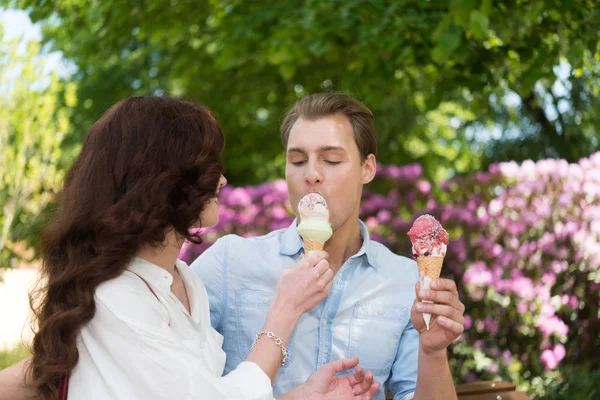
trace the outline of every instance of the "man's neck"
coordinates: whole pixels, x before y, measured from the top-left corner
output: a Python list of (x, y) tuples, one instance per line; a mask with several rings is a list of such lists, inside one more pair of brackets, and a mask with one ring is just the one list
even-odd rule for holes
[(338, 272), (341, 267), (348, 259), (359, 251), (363, 241), (360, 232), (358, 217), (354, 218), (349, 218), (346, 223), (336, 230), (326, 244), (324, 249), (329, 255), (329, 261), (331, 269), (336, 273)]

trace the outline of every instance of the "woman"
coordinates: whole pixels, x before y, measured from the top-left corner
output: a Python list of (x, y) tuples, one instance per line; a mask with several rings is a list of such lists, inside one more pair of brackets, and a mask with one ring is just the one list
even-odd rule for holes
[[(90, 129), (79, 156), (67, 175), (57, 216), (45, 233), (42, 242), (42, 285), (32, 303), (38, 327), (32, 346), (33, 354), (25, 377), (32, 394), (43, 399), (56, 399), (60, 382), (68, 382), (69, 399), (272, 399), (271, 383), (287, 356), (285, 346), (299, 317), (327, 296), (333, 276), (324, 253), (312, 254), (282, 275), (265, 323), (246, 361), (228, 375), (221, 378), (226, 354), (221, 350), (222, 338), (210, 325), (207, 295), (203, 285), (177, 257), (184, 239), (200, 242), (193, 228), (213, 226), (218, 220), (218, 192), (227, 183), (222, 174), (221, 153), (224, 147), (224, 137), (218, 124), (207, 109), (191, 103), (163, 97), (127, 98), (109, 109)], [(335, 373), (356, 366), (357, 359), (345, 359), (326, 365), (314, 373), (304, 384), (284, 395), (280, 399), (371, 399), (380, 386), (357, 366), (355, 374), (336, 379)]]

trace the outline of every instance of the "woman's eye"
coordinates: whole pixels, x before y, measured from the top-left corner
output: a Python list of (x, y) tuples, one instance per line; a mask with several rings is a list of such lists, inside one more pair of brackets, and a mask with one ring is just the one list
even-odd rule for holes
[(304, 161), (292, 161), (291, 164), (295, 166), (300, 166), (304, 164), (306, 162)]
[(340, 161), (335, 161), (325, 160), (325, 162), (331, 165), (337, 165), (341, 163)]

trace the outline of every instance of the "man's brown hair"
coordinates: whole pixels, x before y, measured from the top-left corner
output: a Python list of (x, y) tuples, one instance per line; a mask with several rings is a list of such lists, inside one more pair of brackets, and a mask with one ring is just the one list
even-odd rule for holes
[(300, 118), (313, 120), (337, 114), (343, 114), (348, 118), (353, 128), (353, 135), (361, 156), (361, 160), (364, 161), (370, 153), (376, 155), (377, 149), (377, 140), (374, 125), (374, 118), (372, 112), (363, 104), (346, 93), (334, 92), (313, 94), (299, 99), (288, 111), (282, 124), (280, 129), (281, 137), (284, 148), (286, 149), (291, 129), (295, 122)]

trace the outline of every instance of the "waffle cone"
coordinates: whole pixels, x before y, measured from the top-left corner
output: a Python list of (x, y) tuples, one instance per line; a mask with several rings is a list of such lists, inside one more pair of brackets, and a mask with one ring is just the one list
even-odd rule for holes
[(305, 239), (303, 240), (304, 244), (305, 252), (307, 255), (309, 251), (319, 251), (323, 250), (324, 246), (324, 243), (320, 243), (322, 242), (315, 240)]
[(444, 257), (429, 256), (427, 257), (417, 257), (417, 261), (418, 267), (421, 277), (428, 277), (432, 280), (440, 277)]
[[(417, 263), (420, 275), (421, 289), (429, 289), (429, 285), (430, 281), (436, 279), (440, 277), (441, 270), (444, 258), (445, 257), (433, 256), (421, 257), (417, 257)], [(431, 318), (431, 314), (427, 313), (423, 313), (424, 321), (428, 330), (429, 330)], [(423, 302), (431, 303), (431, 301), (423, 300)]]

